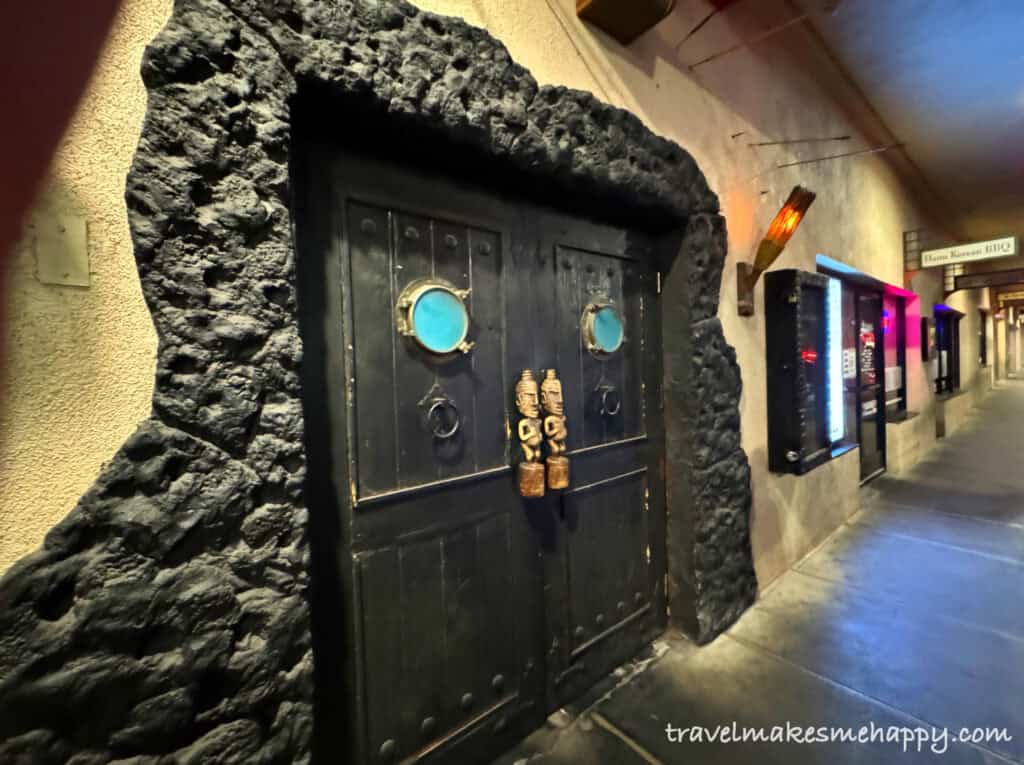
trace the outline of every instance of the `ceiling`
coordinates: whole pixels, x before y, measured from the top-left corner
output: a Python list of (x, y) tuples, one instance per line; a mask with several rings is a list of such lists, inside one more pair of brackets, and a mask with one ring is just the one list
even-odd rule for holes
[[(932, 191), (942, 200), (948, 227), (965, 240), (1017, 234), (1024, 240), (1024, 4), (1019, 0), (842, 0), (833, 14), (814, 13), (811, 24), (886, 125)], [(810, 11), (817, 3), (807, 2)]]

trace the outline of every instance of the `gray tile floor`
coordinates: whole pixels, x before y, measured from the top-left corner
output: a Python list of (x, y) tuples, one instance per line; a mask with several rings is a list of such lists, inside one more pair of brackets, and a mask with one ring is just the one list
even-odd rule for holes
[[(1024, 381), (1004, 382), (983, 401), (964, 428), (940, 442), (911, 474), (901, 479), (883, 476), (864, 490), (864, 509), (815, 551), (774, 583), (738, 624), (709, 646), (698, 648), (684, 640), (668, 636), (627, 680), (561, 725), (547, 725), (497, 762), (507, 765), (678, 763), (822, 763), (1024, 763)], [(900, 743), (684, 743), (669, 741), (665, 725), (710, 727), (734, 723), (741, 727), (800, 726), (946, 728), (956, 734), (963, 728), (1005, 728), (1013, 740), (975, 744), (945, 742), (905, 751)]]

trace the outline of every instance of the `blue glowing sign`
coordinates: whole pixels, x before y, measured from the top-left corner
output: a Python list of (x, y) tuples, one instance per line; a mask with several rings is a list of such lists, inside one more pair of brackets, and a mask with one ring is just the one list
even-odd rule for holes
[(843, 401), (842, 336), (842, 288), (839, 279), (829, 278), (826, 297), (826, 330), (827, 378), (828, 428), (830, 441), (835, 442), (841, 440), (845, 433), (845, 415)]

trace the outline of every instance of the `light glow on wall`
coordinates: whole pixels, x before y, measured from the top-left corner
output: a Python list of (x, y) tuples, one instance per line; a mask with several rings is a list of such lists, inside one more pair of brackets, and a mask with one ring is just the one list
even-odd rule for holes
[(833, 442), (841, 440), (845, 433), (845, 414), (843, 402), (842, 337), (842, 288), (839, 279), (829, 278), (826, 296), (827, 405), (829, 439)]

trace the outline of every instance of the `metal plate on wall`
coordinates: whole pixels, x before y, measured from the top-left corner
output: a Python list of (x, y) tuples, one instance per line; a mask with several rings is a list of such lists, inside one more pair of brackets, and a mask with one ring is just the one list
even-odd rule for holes
[(57, 215), (41, 216), (33, 222), (33, 252), (36, 264), (36, 278), (45, 284), (86, 287), (90, 286), (87, 221), (84, 217), (65, 213)]

